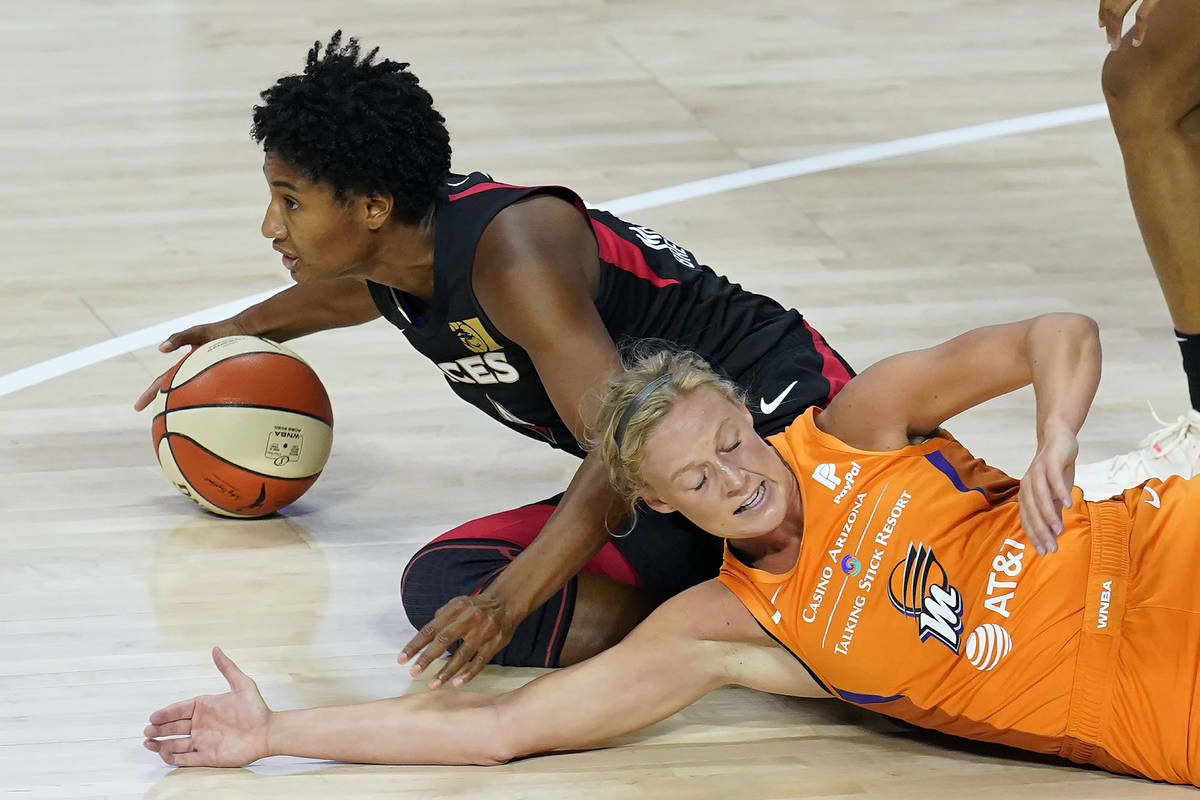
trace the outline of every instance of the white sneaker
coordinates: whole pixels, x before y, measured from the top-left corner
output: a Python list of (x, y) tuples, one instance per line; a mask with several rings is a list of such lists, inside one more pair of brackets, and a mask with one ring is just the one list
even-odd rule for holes
[(1082, 489), (1086, 500), (1103, 500), (1118, 494), (1151, 478), (1164, 479), (1172, 475), (1191, 477), (1200, 471), (1200, 413), (1189, 409), (1185, 415), (1179, 417), (1175, 423), (1169, 425), (1155, 415), (1155, 419), (1165, 427), (1148, 435), (1135, 450), (1103, 461), (1077, 466), (1075, 474), (1075, 484)]

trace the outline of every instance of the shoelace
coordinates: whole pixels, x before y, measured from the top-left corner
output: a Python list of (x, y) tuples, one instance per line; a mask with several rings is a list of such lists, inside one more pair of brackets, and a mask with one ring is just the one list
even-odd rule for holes
[(1143, 458), (1142, 452), (1145, 448), (1152, 447), (1157, 455), (1164, 457), (1186, 440), (1191, 429), (1196, 426), (1185, 416), (1181, 416), (1175, 423), (1169, 423), (1159, 417), (1151, 402), (1147, 401), (1152, 415), (1162, 428), (1153, 432), (1143, 439), (1136, 450), (1116, 456), (1110, 465), (1108, 476), (1113, 477), (1132, 462), (1136, 462)]

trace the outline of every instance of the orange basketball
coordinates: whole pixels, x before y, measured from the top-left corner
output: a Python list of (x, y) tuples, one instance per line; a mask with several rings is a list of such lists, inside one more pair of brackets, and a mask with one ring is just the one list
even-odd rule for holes
[(292, 350), (268, 340), (250, 336), (234, 336), (215, 340), (195, 349), (166, 374), (153, 404), (152, 439), (161, 469), (180, 492), (211, 512), (231, 517), (248, 518), (271, 514), (298, 499), (317, 479), (324, 467), (331, 448), (333, 418), (328, 393), (312, 368)]

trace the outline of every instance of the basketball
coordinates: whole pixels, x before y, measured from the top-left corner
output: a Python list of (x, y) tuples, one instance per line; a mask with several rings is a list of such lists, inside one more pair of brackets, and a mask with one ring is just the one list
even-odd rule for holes
[(229, 517), (250, 518), (268, 515), (292, 503), (311, 487), (323, 470), (331, 449), (333, 417), (328, 393), (312, 368), (293, 351), (269, 340), (251, 336), (231, 336), (208, 342), (181, 359), (165, 376), (153, 403), (152, 440), (159, 463), (168, 480), (184, 495), (211, 512)]

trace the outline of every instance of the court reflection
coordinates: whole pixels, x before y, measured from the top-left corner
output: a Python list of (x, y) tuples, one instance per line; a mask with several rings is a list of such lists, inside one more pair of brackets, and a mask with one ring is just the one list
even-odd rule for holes
[(191, 519), (155, 543), (149, 583), (159, 629), (167, 645), (181, 649), (209, 649), (216, 643), (227, 649), (310, 645), (328, 605), (330, 580), (326, 558), (299, 523), (285, 515), (259, 520)]

